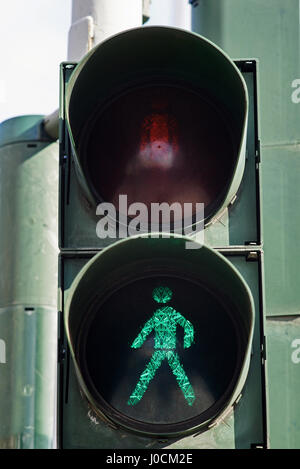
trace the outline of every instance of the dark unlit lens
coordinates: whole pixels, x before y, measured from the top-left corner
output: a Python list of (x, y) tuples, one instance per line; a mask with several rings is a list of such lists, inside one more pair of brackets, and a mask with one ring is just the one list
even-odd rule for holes
[(149, 209), (151, 203), (193, 203), (193, 214), (197, 203), (204, 203), (206, 215), (215, 207), (227, 188), (232, 170), (234, 158), (234, 146), (230, 130), (230, 124), (224, 112), (213, 102), (197, 93), (179, 86), (158, 85), (134, 89), (118, 97), (104, 109), (100, 109), (86, 128), (83, 149), (86, 169), (94, 194), (99, 201), (113, 202), (118, 207), (119, 195), (126, 194), (128, 198), (128, 205), (135, 202), (143, 202)]

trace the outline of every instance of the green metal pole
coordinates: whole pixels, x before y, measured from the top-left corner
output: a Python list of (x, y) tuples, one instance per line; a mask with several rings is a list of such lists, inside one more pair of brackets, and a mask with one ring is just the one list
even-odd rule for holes
[(0, 263), (2, 271), (0, 277), (0, 340), (4, 350), (0, 364), (0, 448), (53, 448), (55, 439), (56, 364), (57, 314), (57, 244), (58, 144), (50, 140), (43, 131), (42, 122), (43, 116), (20, 116), (4, 122), (0, 125), (0, 218), (1, 222), (0, 243)]

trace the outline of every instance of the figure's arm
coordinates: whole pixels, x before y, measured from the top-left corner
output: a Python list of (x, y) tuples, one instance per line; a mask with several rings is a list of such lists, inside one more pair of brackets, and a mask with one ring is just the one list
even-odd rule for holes
[(146, 322), (142, 330), (141, 331), (132, 343), (131, 348), (138, 348), (142, 346), (144, 342), (147, 337), (151, 332), (153, 328), (154, 324), (152, 317), (151, 319)]
[(176, 314), (175, 321), (184, 328), (184, 348), (189, 348), (194, 341), (194, 328), (191, 322), (184, 318), (180, 313), (176, 311), (175, 316)]

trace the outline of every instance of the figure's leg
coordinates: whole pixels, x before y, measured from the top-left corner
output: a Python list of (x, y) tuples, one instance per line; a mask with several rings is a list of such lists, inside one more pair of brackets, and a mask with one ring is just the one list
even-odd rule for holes
[(168, 351), (166, 355), (167, 355), (167, 359), (172, 371), (176, 378), (177, 382), (183, 393), (185, 398), (190, 406), (193, 405), (195, 398), (194, 390), (189, 381), (183, 367), (180, 363), (179, 358), (177, 353), (172, 351)]
[(157, 370), (160, 366), (162, 361), (166, 358), (166, 354), (163, 350), (158, 350), (154, 352), (154, 353), (150, 361), (142, 373), (138, 382), (127, 403), (129, 405), (136, 405), (142, 398), (150, 382), (153, 378)]

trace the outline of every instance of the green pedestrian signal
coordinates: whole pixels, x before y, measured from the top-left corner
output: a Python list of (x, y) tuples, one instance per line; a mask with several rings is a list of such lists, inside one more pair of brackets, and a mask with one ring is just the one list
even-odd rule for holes
[[(153, 316), (144, 326), (142, 330), (131, 345), (132, 348), (140, 348), (143, 344), (150, 333), (154, 330), (155, 334), (155, 351), (150, 361), (141, 375), (139, 381), (129, 399), (128, 405), (136, 405), (142, 398), (150, 382), (154, 377), (162, 362), (166, 359), (172, 371), (175, 376), (179, 386), (183, 393), (185, 398), (189, 405), (193, 405), (195, 398), (195, 394), (182, 365), (176, 352), (176, 328), (179, 324), (184, 330), (184, 348), (190, 347), (194, 339), (194, 330), (193, 325), (178, 312), (169, 306), (165, 306), (156, 310)], [(153, 294), (154, 301), (164, 304), (168, 302), (172, 296), (172, 291), (167, 287), (159, 287), (154, 289)]]
[(170, 238), (150, 238), (146, 235), (126, 239), (115, 243), (92, 258), (79, 273), (72, 285), (65, 308), (65, 325), (77, 376), (83, 392), (96, 415), (109, 420), (122, 428), (144, 435), (185, 435), (202, 428), (206, 428), (237, 399), (246, 379), (249, 363), (254, 323), (254, 306), (251, 294), (246, 284), (235, 268), (218, 253), (204, 246), (194, 251), (185, 249), (186, 238), (174, 235)]

